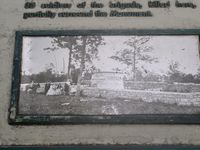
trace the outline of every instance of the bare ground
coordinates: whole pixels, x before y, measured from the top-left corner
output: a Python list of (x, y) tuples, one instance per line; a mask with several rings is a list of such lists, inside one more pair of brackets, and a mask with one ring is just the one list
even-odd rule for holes
[(200, 107), (194, 106), (180, 106), (176, 104), (167, 104), (159, 102), (145, 102), (140, 99), (109, 99), (85, 97), (67, 96), (61, 95), (63, 96), (49, 96), (37, 94), (28, 94), (21, 92), (19, 104), (19, 113), (22, 114), (80, 114), (89, 115), (120, 114), (200, 114)]

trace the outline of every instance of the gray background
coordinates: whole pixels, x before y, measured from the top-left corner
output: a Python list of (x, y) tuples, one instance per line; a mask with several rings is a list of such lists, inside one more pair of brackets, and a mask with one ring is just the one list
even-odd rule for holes
[[(0, 3), (0, 77), (0, 145), (14, 145), (16, 144), (20, 145), (41, 144), (196, 144), (194, 145), (200, 144), (200, 125), (79, 125), (45, 126), (9, 126), (7, 120), (10, 96), (11, 80), (12, 62), (14, 49), (15, 35), (15, 31), (28, 29), (33, 30), (47, 30), (94, 29), (161, 29), (176, 28), (189, 29), (191, 28), (200, 29), (200, 13), (199, 9), (200, 5), (200, 1), (196, 0), (192, 0), (198, 5), (198, 9), (177, 9), (173, 6), (169, 9), (151, 9), (155, 17), (149, 18), (78, 18), (34, 19), (23, 20), (22, 18), (24, 10), (23, 6), (25, 1), (23, 0), (1, 0)], [(140, 2), (145, 4), (144, 9), (145, 9), (147, 1), (145, 0), (141, 0)], [(108, 0), (101, 0), (106, 4)], [(72, 0), (73, 4), (79, 1)], [(49, 2), (49, 0), (43, 0), (42, 2)], [(37, 0), (37, 5), (42, 1)], [(175, 0), (171, 0), (172, 5)]]

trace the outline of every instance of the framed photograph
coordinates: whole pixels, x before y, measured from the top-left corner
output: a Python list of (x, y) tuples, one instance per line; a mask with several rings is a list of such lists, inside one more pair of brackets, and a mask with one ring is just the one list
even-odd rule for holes
[(171, 30), (96, 30), (52, 31), (17, 31), (13, 69), (12, 85), (9, 120), (9, 124), (96, 124), (100, 123), (111, 124), (130, 124), (134, 123), (143, 124), (200, 124), (200, 59), (199, 40), (200, 30), (182, 30), (177, 29)]

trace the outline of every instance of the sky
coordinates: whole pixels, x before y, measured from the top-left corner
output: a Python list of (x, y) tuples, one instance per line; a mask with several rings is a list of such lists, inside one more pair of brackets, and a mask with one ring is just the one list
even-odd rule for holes
[[(200, 66), (199, 47), (199, 40), (198, 36), (153, 36), (149, 42), (149, 46), (153, 46), (153, 50), (148, 54), (159, 59), (157, 63), (150, 64), (142, 62), (138, 63), (138, 67), (142, 67), (143, 69), (147, 70), (156, 74), (166, 74), (168, 70), (170, 62), (178, 62), (180, 66), (179, 65), (179, 70), (185, 73), (197, 74), (197, 70)], [(55, 68), (55, 72), (67, 72), (69, 56), (69, 50), (61, 48), (53, 52), (48, 53), (47, 51), (44, 51), (44, 48), (50, 47), (52, 38), (48, 37), (23, 37), (23, 49), (22, 72), (26, 74), (36, 74), (45, 70), (52, 63)], [(127, 66), (114, 60), (109, 57), (112, 56), (118, 51), (125, 48), (130, 48), (124, 42), (128, 40), (132, 36), (103, 36), (104, 42), (106, 44), (98, 47), (99, 52), (98, 57), (100, 58), (93, 61), (94, 65), (102, 71), (111, 71), (117, 67), (125, 70), (126, 67)]]
[(57, 50), (53, 52), (50, 52), (43, 49), (47, 48), (52, 46), (51, 45), (52, 38), (48, 37), (24, 37), (23, 40), (23, 45), (22, 64), (22, 73), (29, 74), (36, 74), (40, 72), (44, 71), (47, 69), (53, 64), (54, 67), (56, 72), (62, 72), (67, 73), (68, 63), (69, 57), (69, 53), (68, 49), (64, 49), (60, 48)]

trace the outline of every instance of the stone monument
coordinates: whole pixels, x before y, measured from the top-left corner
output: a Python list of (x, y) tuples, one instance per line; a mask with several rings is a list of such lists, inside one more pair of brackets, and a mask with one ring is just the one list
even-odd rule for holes
[(100, 89), (105, 89), (116, 90), (120, 90), (124, 89), (124, 85), (123, 80), (124, 74), (120, 72), (98, 72), (94, 74), (93, 75), (91, 81), (91, 85), (94, 87), (96, 87)]

